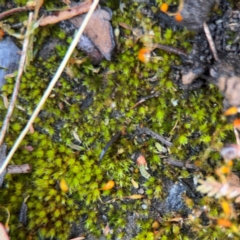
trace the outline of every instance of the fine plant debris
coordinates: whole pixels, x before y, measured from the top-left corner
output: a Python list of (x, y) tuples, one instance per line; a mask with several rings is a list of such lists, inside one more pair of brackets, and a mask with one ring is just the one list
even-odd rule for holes
[[(0, 164), (2, 164), (4, 162), (6, 155), (7, 146), (5, 144), (1, 146), (0, 149)], [(6, 168), (1, 175), (0, 173), (0, 187), (2, 186), (4, 179), (4, 177), (7, 171), (6, 172)]]
[(82, 1), (34, 0), (0, 0), (0, 7), (0, 128), (2, 132), (0, 138), (0, 239), (28, 239), (55, 240), (81, 239), (92, 240), (105, 239), (142, 240), (171, 239), (239, 239), (240, 165), (240, 105), (239, 38), (240, 14), (238, 1), (228, 0), (157, 0), (145, 1), (111, 0), (107, 1), (89, 0)]

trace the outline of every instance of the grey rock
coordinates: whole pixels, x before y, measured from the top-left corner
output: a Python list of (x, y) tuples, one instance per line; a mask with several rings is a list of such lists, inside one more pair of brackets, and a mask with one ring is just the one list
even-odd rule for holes
[(19, 61), (20, 60), (20, 56), (19, 52), (20, 50), (11, 39), (10, 37), (7, 37), (0, 41), (0, 89), (1, 89), (5, 82), (5, 76), (17, 70)]

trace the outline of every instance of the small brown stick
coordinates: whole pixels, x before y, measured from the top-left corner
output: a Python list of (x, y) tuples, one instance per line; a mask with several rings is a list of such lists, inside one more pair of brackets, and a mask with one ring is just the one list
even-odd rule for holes
[(23, 45), (21, 57), (18, 70), (18, 74), (16, 79), (16, 83), (15, 84), (14, 89), (8, 110), (1, 130), (0, 137), (0, 147), (3, 143), (3, 142), (9, 123), (10, 119), (14, 109), (15, 104), (19, 90), (20, 86), (20, 82), (24, 69), (27, 54), (29, 39), (30, 35), (28, 34), (31, 25), (33, 14), (31, 11), (29, 14), (28, 25)]
[[(54, 24), (61, 21), (66, 20), (78, 15), (88, 12), (90, 7), (92, 3), (92, 0), (88, 0), (83, 3), (77, 6), (75, 6), (66, 10), (61, 11), (54, 13), (54, 15), (47, 16), (41, 19), (39, 23), (40, 26), (44, 26), (50, 24)], [(37, 6), (30, 6), (20, 7), (9, 10), (2, 13), (0, 13), (0, 20), (5, 18), (16, 13), (20, 12), (33, 10), (35, 7), (38, 8), (34, 15), (34, 19), (36, 22), (36, 17), (38, 13), (38, 11), (42, 4), (42, 0)]]
[(92, 0), (88, 0), (83, 3), (77, 6), (75, 6), (66, 10), (55, 13), (55, 15), (47, 16), (41, 19), (39, 23), (39, 26), (44, 26), (50, 24), (54, 24), (61, 21), (66, 20), (78, 15), (88, 12), (92, 3)]
[(147, 100), (152, 98), (160, 96), (159, 95), (158, 91), (157, 93), (155, 93), (151, 95), (144, 97), (143, 97), (135, 104), (133, 104), (135, 105), (130, 108), (131, 109), (133, 109), (139, 105)]
[(144, 127), (142, 128), (139, 127), (138, 130), (141, 132), (139, 133), (144, 133), (148, 135), (149, 135), (155, 139), (159, 140), (162, 143), (169, 147), (173, 146), (171, 145), (173, 144), (169, 141), (165, 139), (165, 138), (149, 129)]
[(28, 164), (25, 164), (21, 165), (8, 165), (7, 169), (7, 173), (10, 174), (18, 174), (27, 173), (31, 172), (31, 166)]
[(0, 20), (5, 18), (15, 13), (26, 11), (29, 11), (34, 9), (34, 7), (30, 7), (24, 6), (26, 7), (22, 7), (14, 8), (10, 10), (6, 11), (2, 13), (0, 13)]
[(215, 60), (217, 61), (219, 60), (215, 46), (215, 45), (212, 38), (210, 31), (207, 24), (206, 23), (205, 21), (203, 24), (203, 26), (206, 36), (207, 39), (211, 50)]
[(169, 158), (163, 161), (165, 161), (165, 162), (171, 165), (178, 167), (184, 168), (184, 167), (188, 169), (199, 170), (201, 169), (199, 168), (193, 164), (189, 163), (176, 160)]
[(152, 46), (152, 50), (154, 50), (156, 48), (172, 53), (178, 55), (182, 56), (187, 57), (187, 54), (182, 50), (176, 48), (161, 44), (153, 44)]

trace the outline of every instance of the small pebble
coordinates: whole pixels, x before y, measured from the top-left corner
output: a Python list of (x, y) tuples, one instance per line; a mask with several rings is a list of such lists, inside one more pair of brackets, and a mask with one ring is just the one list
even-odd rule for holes
[(144, 194), (144, 189), (142, 188), (141, 187), (138, 191), (139, 194)]
[(146, 210), (147, 209), (147, 205), (145, 204), (143, 204), (141, 205), (142, 209)]
[(216, 21), (216, 24), (219, 25), (223, 23), (223, 21), (224, 20), (220, 19)]

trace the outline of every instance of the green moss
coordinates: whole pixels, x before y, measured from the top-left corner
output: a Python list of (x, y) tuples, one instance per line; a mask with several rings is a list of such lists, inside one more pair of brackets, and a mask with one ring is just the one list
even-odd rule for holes
[[(227, 139), (231, 139), (231, 126), (226, 124), (226, 119), (221, 118), (222, 108), (222, 98), (215, 87), (209, 86), (197, 91), (190, 91), (187, 98), (184, 92), (174, 85), (170, 75), (172, 63), (181, 63), (177, 57), (156, 49), (155, 54), (164, 58), (156, 62), (154, 60), (147, 64), (140, 63), (137, 58), (138, 52), (143, 46), (143, 41), (135, 41), (132, 31), (120, 28), (121, 34), (114, 59), (110, 62), (104, 60), (98, 73), (94, 72), (94, 67), (88, 59), (78, 67), (72, 66), (75, 76), (72, 80), (64, 72), (34, 124), (35, 133), (27, 135), (11, 161), (15, 164), (29, 163), (32, 167), (32, 174), (6, 175), (5, 188), (0, 189), (0, 204), (8, 207), (11, 213), (10, 225), (11, 231), (11, 239), (38, 239), (38, 235), (45, 238), (67, 239), (73, 222), (77, 222), (82, 216), (87, 216), (84, 226), (87, 233), (91, 233), (97, 237), (101, 236), (104, 225), (99, 217), (103, 211), (106, 214), (115, 235), (120, 239), (124, 239), (127, 214), (133, 210), (146, 218), (150, 211), (141, 209), (142, 200), (132, 200), (126, 203), (120, 200), (123, 196), (129, 196), (133, 194), (131, 179), (133, 178), (140, 182), (141, 175), (131, 157), (133, 153), (140, 150), (144, 152), (151, 174), (150, 178), (140, 183), (145, 190), (146, 200), (150, 202), (155, 198), (162, 201), (164, 195), (160, 175), (175, 180), (179, 177), (188, 177), (189, 173), (183, 169), (176, 169), (165, 165), (156, 149), (156, 140), (144, 136), (132, 137), (137, 126), (145, 126), (159, 134), (170, 137), (173, 144), (168, 153), (178, 160), (199, 160), (202, 165), (207, 165), (205, 159), (211, 158), (215, 164), (220, 164), (220, 155), (214, 151), (209, 151), (209, 148), (220, 146)], [(60, 38), (66, 45), (61, 44), (56, 47), (57, 53), (44, 61), (36, 57), (26, 70), (22, 79), (18, 103), (24, 110), (15, 109), (6, 140), (7, 146), (11, 147), (20, 131), (24, 126), (46, 88), (61, 59), (65, 54), (72, 36), (67, 36), (56, 26), (40, 28), (36, 32), (34, 46), (38, 53), (46, 39), (51, 37)], [(180, 41), (182, 48), (189, 50), (192, 45), (186, 39), (192, 36), (187, 32), (173, 32), (169, 29), (159, 32), (159, 26), (143, 16), (139, 10), (142, 4), (134, 3), (122, 12), (117, 1), (107, 1), (107, 5), (114, 9), (112, 21), (114, 28), (123, 22), (134, 28), (139, 27), (154, 31), (155, 37), (154, 41), (177, 47)], [(141, 219), (136, 223), (140, 229), (134, 239), (155, 239), (151, 225), (153, 219)], [(179, 225), (164, 222), (160, 239), (172, 239), (176, 235), (181, 235), (184, 240), (188, 238), (181, 233)], [(24, 194), (30, 196), (27, 202), (28, 210), (28, 225), (19, 227), (18, 216)], [(108, 149), (100, 164), (99, 157), (101, 152), (113, 135), (124, 129), (126, 133)], [(8, 78), (7, 83), (2, 90), (10, 100), (14, 82), (14, 78)], [(220, 228), (198, 231), (201, 237), (212, 236), (217, 233), (224, 236)], [(115, 180), (115, 187), (107, 191), (98, 191), (101, 186), (111, 179)], [(159, 97), (149, 99), (134, 108), (132, 108), (141, 98), (152, 94), (159, 91)], [(116, 211), (114, 203), (102, 204), (99, 199), (99, 195), (104, 202), (117, 198), (122, 207)], [(65, 179), (70, 190), (66, 193), (61, 191), (59, 185), (60, 179)], [(212, 216), (216, 216), (218, 211), (213, 202), (203, 202), (199, 205), (207, 204), (212, 207), (211, 212)], [(45, 1), (44, 5), (48, 8), (59, 7), (56, 1)], [(0, 102), (1, 113), (6, 111), (1, 97)], [(83, 54), (75, 50), (74, 57), (82, 58)], [(91, 104), (84, 108), (84, 102), (91, 98)], [(71, 149), (71, 143), (79, 146), (79, 150)], [(24, 146), (33, 146), (33, 151), (29, 152)], [(158, 79), (155, 83), (148, 80), (154, 76)], [(73, 132), (77, 134), (80, 141), (74, 137)], [(158, 5), (166, 1), (158, 0)], [(27, 18), (27, 14), (22, 14), (23, 18)], [(23, 4), (20, 0), (16, 4)], [(121, 3), (128, 4), (128, 0)], [(206, 170), (213, 171), (206, 166)], [(201, 225), (197, 222), (195, 227)]]

